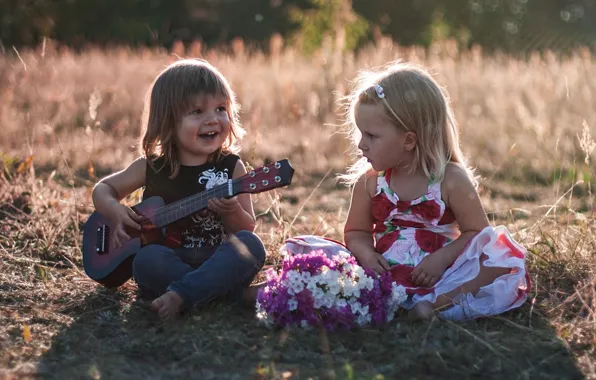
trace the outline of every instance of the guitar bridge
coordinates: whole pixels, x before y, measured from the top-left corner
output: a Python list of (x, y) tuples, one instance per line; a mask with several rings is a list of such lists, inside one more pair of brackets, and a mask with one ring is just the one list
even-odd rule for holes
[(97, 254), (103, 254), (107, 253), (109, 245), (109, 241), (110, 227), (106, 225), (103, 225), (97, 229), (96, 250)]

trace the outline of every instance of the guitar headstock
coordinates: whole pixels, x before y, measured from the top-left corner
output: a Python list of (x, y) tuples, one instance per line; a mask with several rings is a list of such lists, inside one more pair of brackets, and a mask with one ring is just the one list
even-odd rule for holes
[(294, 170), (287, 159), (283, 159), (259, 168), (250, 171), (250, 172), (234, 181), (234, 189), (236, 193), (258, 193), (289, 185), (291, 183), (294, 172)]

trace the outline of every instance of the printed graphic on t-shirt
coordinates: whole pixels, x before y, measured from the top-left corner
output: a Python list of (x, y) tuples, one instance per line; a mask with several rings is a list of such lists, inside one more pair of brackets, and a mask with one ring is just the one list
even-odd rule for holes
[[(182, 232), (183, 242), (184, 247), (189, 248), (201, 247), (207, 245), (218, 245), (224, 242), (226, 237), (224, 226), (220, 217), (210, 210), (203, 210), (194, 214), (191, 218), (192, 222), (189, 227)], [(211, 189), (218, 185), (227, 183), (229, 177), (227, 168), (221, 171), (213, 168), (201, 173), (198, 179), (198, 183), (205, 184), (205, 190)]]

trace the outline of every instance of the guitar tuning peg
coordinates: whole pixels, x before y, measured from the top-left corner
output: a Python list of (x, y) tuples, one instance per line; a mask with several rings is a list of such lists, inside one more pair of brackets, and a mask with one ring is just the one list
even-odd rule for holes
[(275, 168), (278, 169), (282, 166), (281, 165), (279, 162), (276, 162), (274, 165)]

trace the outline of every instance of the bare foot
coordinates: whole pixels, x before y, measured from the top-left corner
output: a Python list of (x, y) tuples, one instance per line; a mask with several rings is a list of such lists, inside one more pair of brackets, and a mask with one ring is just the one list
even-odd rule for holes
[(409, 316), (414, 319), (430, 320), (434, 316), (436, 315), (433, 305), (430, 302), (424, 301), (419, 303), (418, 303), (413, 307), (409, 313)]
[(164, 321), (170, 321), (177, 317), (180, 313), (183, 304), (183, 300), (177, 292), (173, 291), (169, 291), (164, 294), (153, 301), (151, 305), (152, 310), (157, 313), (160, 318)]
[(259, 289), (265, 286), (267, 282), (261, 282), (261, 283), (249, 286), (249, 287), (244, 290), (242, 298), (242, 302), (243, 306), (250, 307), (254, 307), (256, 303), (258, 293)]

